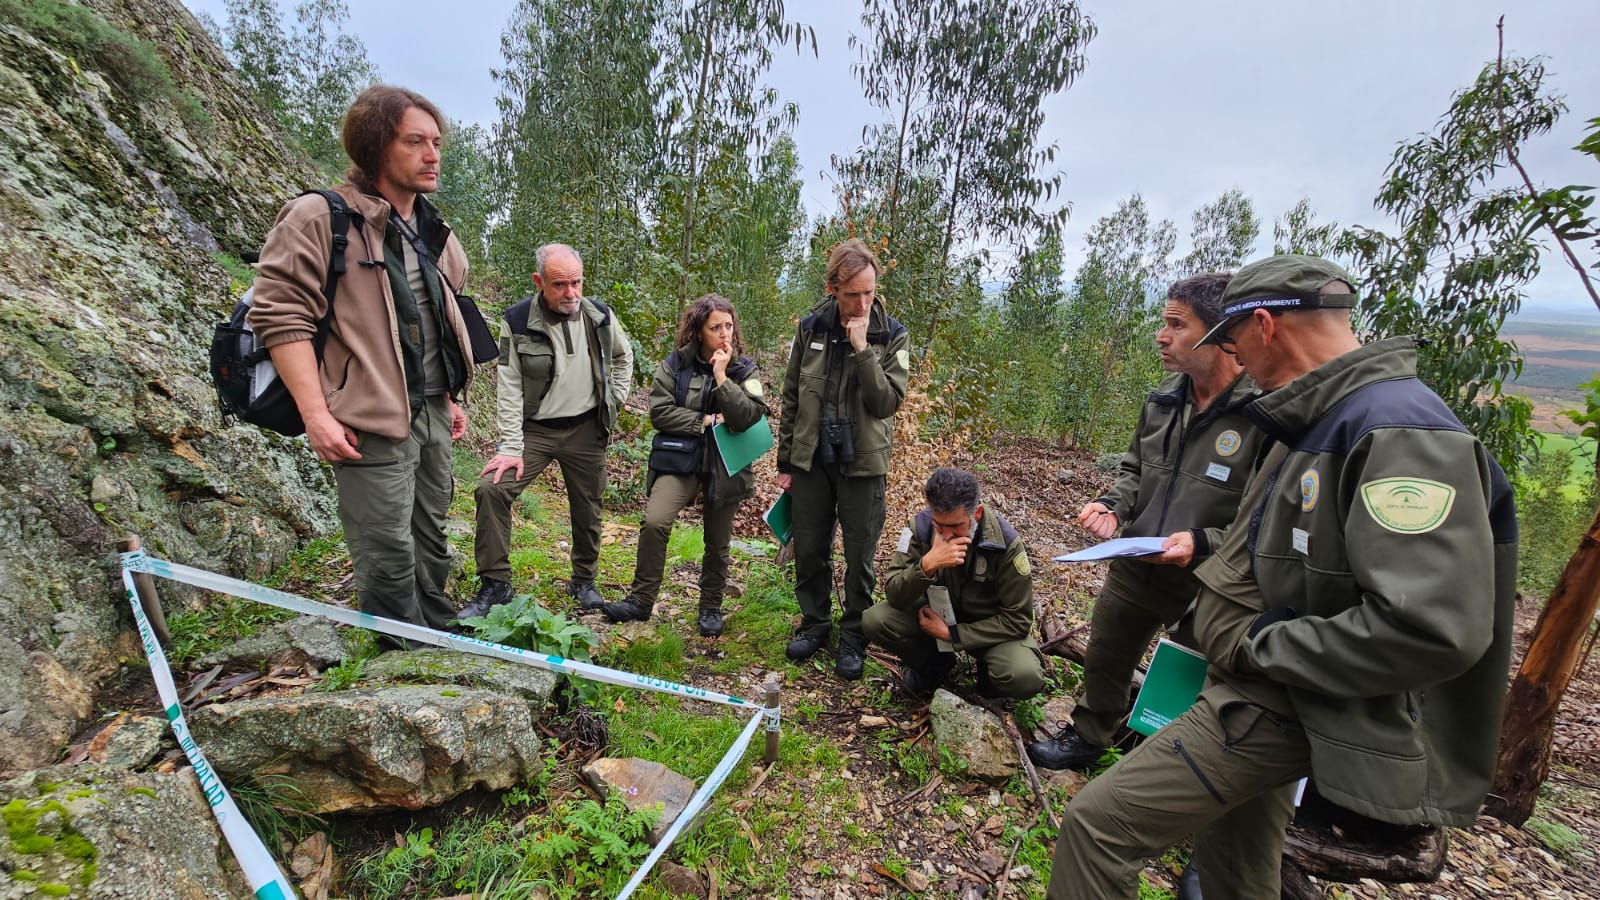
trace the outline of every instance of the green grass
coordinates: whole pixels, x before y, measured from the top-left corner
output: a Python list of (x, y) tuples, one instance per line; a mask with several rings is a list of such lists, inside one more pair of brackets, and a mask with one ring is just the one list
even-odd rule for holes
[(1540, 453), (1569, 452), (1571, 457), (1571, 473), (1564, 492), (1569, 499), (1576, 500), (1582, 497), (1588, 483), (1593, 480), (1595, 468), (1596, 440), (1592, 438), (1563, 433), (1540, 432), (1537, 438)]
[[(201, 608), (169, 616), (167, 622), (172, 644), (168, 649), (169, 662), (181, 666), (254, 634), (267, 625), (295, 618), (294, 612), (224, 594), (212, 594), (209, 602)], [(339, 582), (339, 570), (345, 559), (343, 542), (337, 537), (315, 539), (293, 553), (285, 564), (262, 581), (264, 586), (300, 592), (316, 600), (329, 600), (325, 587)]]

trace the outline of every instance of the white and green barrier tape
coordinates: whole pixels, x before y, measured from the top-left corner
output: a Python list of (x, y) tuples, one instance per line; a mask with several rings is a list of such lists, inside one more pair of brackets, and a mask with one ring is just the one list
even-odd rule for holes
[(258, 900), (291, 900), (295, 895), (275, 861), (249, 825), (191, 737), (178, 702), (178, 695), (167, 660), (140, 602), (133, 578), (134, 573), (146, 573), (208, 590), (397, 637), (474, 654), (513, 661), (560, 674), (568, 674), (610, 684), (641, 689), (755, 710), (744, 730), (616, 899), (630, 896), (685, 825), (695, 818), (743, 755), (758, 725), (764, 720), (768, 731), (778, 730), (781, 719), (778, 707), (762, 707), (728, 694), (446, 632), (328, 604), (188, 566), (153, 558), (141, 549), (121, 554), (123, 582), (158, 691), (177, 740), (195, 769), (201, 787), (228, 842)]

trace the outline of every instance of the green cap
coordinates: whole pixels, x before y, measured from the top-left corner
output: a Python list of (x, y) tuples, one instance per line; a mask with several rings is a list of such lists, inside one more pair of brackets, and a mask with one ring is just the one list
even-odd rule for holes
[(1217, 344), (1235, 319), (1260, 308), (1275, 312), (1326, 308), (1353, 308), (1358, 298), (1354, 293), (1320, 294), (1322, 287), (1335, 280), (1354, 286), (1354, 280), (1341, 266), (1323, 259), (1301, 255), (1287, 254), (1273, 256), (1244, 266), (1230, 280), (1221, 299), (1221, 316), (1217, 324), (1195, 345), (1195, 349), (1208, 344)]

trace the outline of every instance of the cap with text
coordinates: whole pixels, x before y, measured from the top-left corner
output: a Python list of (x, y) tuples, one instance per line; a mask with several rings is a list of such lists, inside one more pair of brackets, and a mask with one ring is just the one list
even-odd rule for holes
[(1302, 255), (1286, 254), (1271, 257), (1243, 266), (1229, 282), (1221, 299), (1221, 319), (1196, 345), (1195, 349), (1210, 344), (1219, 344), (1236, 319), (1259, 309), (1277, 312), (1330, 308), (1353, 308), (1358, 297), (1353, 293), (1321, 293), (1323, 287), (1336, 280), (1354, 286), (1353, 278), (1340, 266), (1324, 259)]

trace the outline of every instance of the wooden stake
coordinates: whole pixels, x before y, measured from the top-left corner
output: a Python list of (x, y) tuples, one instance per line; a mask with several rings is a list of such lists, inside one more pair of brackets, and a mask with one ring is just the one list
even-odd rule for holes
[[(775, 763), (778, 758), (779, 746), (781, 735), (780, 730), (768, 729), (766, 733), (766, 743), (764, 761), (768, 764)], [(778, 708), (780, 688), (776, 681), (769, 681), (765, 684), (763, 692), (764, 696), (763, 704), (766, 709), (771, 710)]]
[[(136, 591), (142, 607), (158, 640), (164, 648), (171, 648), (171, 640), (156, 588), (153, 576), (145, 572), (134, 572), (133, 579)], [(138, 535), (130, 535), (117, 542), (118, 553), (125, 553), (140, 550), (142, 545)]]

